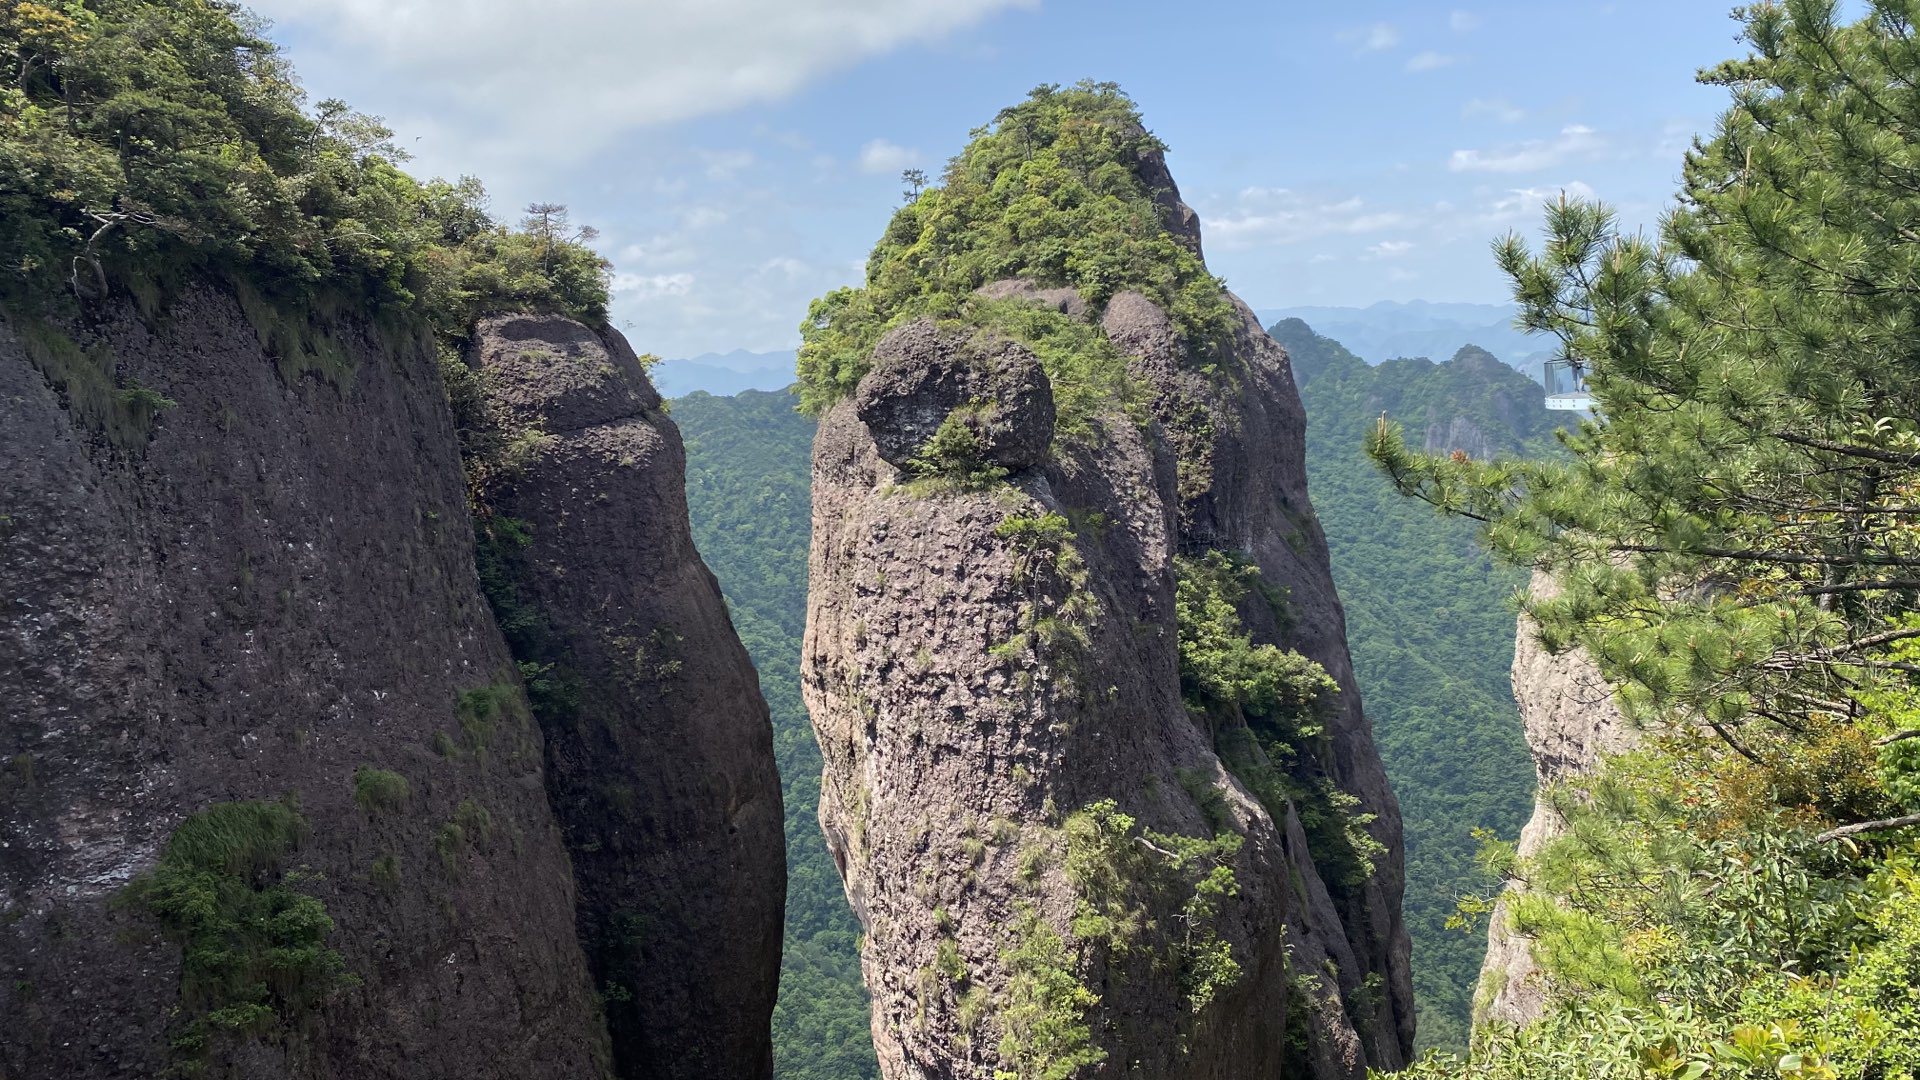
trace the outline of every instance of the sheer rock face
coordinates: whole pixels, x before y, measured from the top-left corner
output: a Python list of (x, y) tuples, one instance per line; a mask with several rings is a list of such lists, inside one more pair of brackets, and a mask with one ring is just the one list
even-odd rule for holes
[(638, 1078), (770, 1077), (770, 1018), (778, 982), (785, 875), (781, 803), (767, 707), (714, 579), (692, 545), (685, 496), (685, 461), (679, 434), (624, 338), (557, 317), (515, 316), (482, 320), (468, 354), (500, 416), (515, 430), (542, 432), (524, 465), (492, 479), (481, 496), (491, 514), (525, 523), (526, 545), (501, 554), (519, 617), (535, 620), (570, 701), (552, 705), (536, 700), (546, 737), (548, 794), (565, 833), (578, 885), (579, 933), (606, 1004), (617, 1075)]
[[(1636, 730), (1614, 704), (1612, 692), (1589, 655), (1579, 648), (1554, 656), (1539, 644), (1536, 625), (1523, 614), (1518, 623), (1512, 682), (1541, 789), (1588, 774), (1604, 757), (1631, 749), (1637, 739)], [(1531, 953), (1531, 940), (1514, 929), (1505, 898), (1495, 908), (1490, 920), (1487, 957), (1482, 971), (1474, 1018), (1476, 1029), (1489, 1024), (1523, 1026), (1539, 1018), (1547, 1004), (1547, 989)], [(1544, 798), (1536, 798), (1535, 810), (1518, 839), (1517, 855), (1533, 856), (1564, 829), (1564, 822)], [(1536, 595), (1551, 596), (1554, 586), (1551, 577), (1536, 572), (1531, 587)], [(1521, 889), (1517, 882), (1509, 887), (1510, 894)]]
[[(1183, 364), (1183, 348), (1170, 317), (1143, 296), (1125, 292), (1110, 300), (1102, 326), (1154, 392), (1153, 409), (1182, 466), (1176, 495), (1178, 544), (1185, 551), (1215, 549), (1245, 553), (1259, 569), (1265, 582), (1285, 594), (1286, 621), (1265, 604), (1244, 606), (1256, 640), (1276, 642), (1320, 663), (1340, 687), (1328, 716), (1326, 781), (1359, 801), (1355, 812), (1373, 816), (1367, 830), (1384, 850), (1365, 882), (1354, 887), (1330, 880), (1311, 906), (1311, 917), (1292, 920), (1295, 967), (1322, 971), (1330, 960), (1339, 970), (1337, 998), (1371, 1003), (1353, 1032), (1332, 1021), (1316, 1044), (1318, 1074), (1335, 1075), (1355, 1058), (1378, 1068), (1397, 1068), (1411, 1051), (1414, 1023), (1407, 933), (1402, 919), (1403, 847), (1399, 810), (1372, 740), (1347, 648), (1344, 613), (1333, 584), (1325, 538), (1308, 498), (1305, 465), (1305, 419), (1284, 349), (1266, 334), (1247, 305), (1232, 297), (1241, 319), (1229, 348), (1244, 372), (1238, 384), (1219, 382)], [(1324, 876), (1302, 842), (1287, 848), (1301, 877), (1317, 884)], [(1288, 833), (1300, 832), (1297, 814), (1289, 813)], [(1376, 977), (1377, 990), (1361, 992), (1370, 976)], [(1321, 1050), (1343, 1047), (1330, 1059)]]
[[(1056, 439), (1052, 454), (987, 492), (926, 493), (889, 460), (889, 417), (862, 407), (868, 388), (826, 412), (815, 444), (813, 551), (802, 685), (825, 757), (820, 821), (866, 935), (863, 959), (882, 1074), (893, 1080), (973, 1077), (1067, 1059), (1022, 1036), (1034, 943), (1058, 933), (1068, 974), (1099, 999), (1082, 1009), (1053, 1004), (1052, 1015), (1085, 1018), (1092, 1053), (1072, 1075), (1159, 1078), (1352, 1077), (1405, 1062), (1413, 1034), (1407, 939), (1400, 921), (1399, 818), (1358, 703), (1323, 540), (1306, 496), (1301, 411), (1284, 356), (1244, 307), (1233, 347), (1245, 374), (1231, 391), (1188, 369), (1182, 342), (1163, 312), (1145, 298), (1125, 293), (1109, 302), (1102, 325), (1135, 363), (1162, 421), (1145, 428), (1117, 412), (1100, 418), (1098, 439)], [(1357, 797), (1386, 853), (1363, 884), (1328, 880), (1291, 805), (1278, 821), (1221, 763), (1212, 736), (1182, 703), (1174, 609), (1173, 556), (1216, 547), (1243, 551), (1288, 598), (1289, 618), (1246, 611), (1257, 639), (1288, 645), (1321, 662), (1341, 685), (1326, 741), (1331, 782)], [(1087, 912), (1069, 860), (1074, 812), (1107, 799), (1150, 831), (1189, 837), (1238, 834), (1233, 885), (1212, 921), (1183, 919), (1189, 889), (1147, 890), (1136, 913), (1145, 929), (1124, 950), (1074, 920)], [(1227, 944), (1241, 974), (1202, 1003), (1189, 994), (1197, 973), (1182, 947), (1187, 926)], [(1068, 556), (1033, 537), (1032, 524), (1050, 513), (1076, 522)], [(898, 328), (876, 349), (876, 379), (903, 338), (940, 344), (931, 323)], [(1167, 865), (1138, 836), (1122, 845), (1147, 868)], [(1084, 636), (1035, 624), (1050, 613)]]
[(1201, 231), (1198, 215), (1182, 198), (1165, 160), (1164, 151), (1155, 149), (1144, 152), (1135, 166), (1135, 172), (1148, 188), (1159, 211), (1162, 227), (1197, 256), (1203, 256)]
[[(298, 887), (322, 900), (335, 925), (328, 939), (360, 982), (282, 1026), (289, 1039), (215, 1037), (211, 1076), (587, 1078), (604, 1074), (604, 1037), (574, 925), (574, 885), (544, 789), (541, 739), (522, 706), (513, 664), (478, 589), (457, 445), (431, 347), (348, 323), (333, 328), (354, 368), (340, 389), (311, 374), (282, 374), (229, 293), (189, 286), (149, 328), (126, 303), (107, 307), (79, 341), (117, 357), (120, 375), (173, 399), (142, 448), (116, 452), (79, 424), (28, 357), (19, 326), (0, 321), (0, 678), (0, 760), (0, 1073), (10, 1077), (150, 1077), (165, 1074), (179, 1026), (180, 952), (137, 907), (114, 902), (186, 816), (227, 801), (294, 799), (309, 828), (287, 865), (312, 870)], [(353, 773), (363, 764), (405, 776), (408, 794), (375, 812), (355, 805)], [(485, 730), (461, 725), (458, 695), (494, 685), (505, 702)], [(457, 817), (473, 826), (459, 843), (435, 843)]]

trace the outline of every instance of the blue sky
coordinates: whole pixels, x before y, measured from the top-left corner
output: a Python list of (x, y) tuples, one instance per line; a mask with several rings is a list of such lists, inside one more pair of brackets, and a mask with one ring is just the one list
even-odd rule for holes
[(1694, 83), (1694, 70), (1739, 52), (1726, 4), (1714, 0), (1418, 3), (1195, 2), (1183, 6), (1116, 0), (552, 0), (537, 14), (519, 0), (265, 0), (260, 3), (314, 98), (335, 96), (388, 119), (422, 175), (473, 173), (487, 182), (499, 217), (532, 200), (567, 202), (616, 266), (614, 319), (640, 349), (670, 356), (790, 347), (809, 298), (857, 279), (866, 253), (898, 201), (901, 167), (937, 168), (979, 126), (1039, 82), (1119, 81), (1171, 149), (1170, 164), (1187, 200), (1200, 211), (1210, 266), (1256, 308), (1365, 304), (1382, 299), (1497, 302), (1506, 296), (1486, 247), (1502, 231), (1533, 228), (1540, 203), (1562, 189), (1607, 199), (1631, 222), (1652, 224), (1675, 188), (1683, 146), (1722, 109), (1723, 93)]

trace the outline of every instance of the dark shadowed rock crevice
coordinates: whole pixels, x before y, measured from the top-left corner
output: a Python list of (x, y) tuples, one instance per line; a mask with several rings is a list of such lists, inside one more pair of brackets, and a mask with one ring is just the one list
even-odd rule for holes
[[(0, 801), (0, 1074), (24, 1077), (150, 1077), (199, 1059), (213, 1076), (574, 1078), (605, 1075), (604, 1036), (573, 924), (574, 892), (565, 849), (544, 793), (541, 736), (529, 720), (517, 673), (477, 587), (457, 445), (432, 351), (422, 337), (387, 335), (349, 317), (323, 327), (345, 365), (326, 378), (263, 351), (261, 336), (225, 288), (187, 284), (150, 323), (115, 301), (70, 339), (121, 379), (172, 402), (130, 449), (116, 450), (68, 411), (22, 340), (44, 329), (0, 319), (0, 656), (0, 756), (9, 766)], [(176, 828), (251, 800), (304, 827), (250, 876), (224, 879), (235, 897), (309, 895), (333, 923), (321, 936), (350, 977), (324, 988), (295, 976), (264, 998), (267, 1013), (238, 1033), (205, 1023), (209, 1009), (247, 997), (188, 974), (193, 995), (184, 997), (180, 941), (130, 883), (153, 871)]]
[(566, 835), (578, 889), (578, 929), (606, 1007), (618, 1075), (637, 1078), (769, 1077), (772, 1066), (769, 1022), (778, 981), (785, 871), (781, 804), (766, 704), (714, 580), (692, 545), (685, 499), (685, 463), (680, 437), (625, 339), (555, 316), (506, 316), (481, 321), (467, 355), (504, 446), (481, 483), (483, 567), (497, 611), (531, 680), (546, 741), (548, 795)]

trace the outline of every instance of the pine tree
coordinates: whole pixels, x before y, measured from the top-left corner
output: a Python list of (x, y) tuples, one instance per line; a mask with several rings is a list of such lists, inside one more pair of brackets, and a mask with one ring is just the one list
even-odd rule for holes
[[(1913, 32), (1920, 2), (1876, 0), (1868, 18), (1842, 26), (1831, 1), (1791, 0), (1740, 12), (1751, 55), (1701, 73), (1733, 96), (1716, 132), (1686, 154), (1683, 189), (1655, 239), (1623, 233), (1605, 206), (1564, 199), (1546, 209), (1546, 242), (1537, 254), (1512, 235), (1495, 245), (1528, 329), (1558, 337), (1564, 354), (1588, 370), (1598, 418), (1566, 438), (1571, 461), (1494, 464), (1411, 454), (1396, 427), (1382, 419), (1368, 452), (1403, 491), (1484, 523), (1489, 545), (1511, 561), (1552, 571), (1565, 587), (1559, 598), (1527, 602), (1551, 647), (1587, 646), (1639, 716), (1703, 724), (1753, 765), (1772, 767), (1834, 721), (1873, 728), (1868, 703), (1880, 687), (1914, 673), (1893, 651), (1920, 634), (1913, 612), (1920, 587), (1920, 301), (1920, 47)], [(1825, 805), (1838, 818), (1861, 808)]]

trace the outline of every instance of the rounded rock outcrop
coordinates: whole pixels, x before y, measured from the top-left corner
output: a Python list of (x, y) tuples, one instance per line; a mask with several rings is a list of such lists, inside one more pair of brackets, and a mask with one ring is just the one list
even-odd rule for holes
[(922, 456), (931, 438), (956, 415), (972, 432), (983, 462), (1016, 471), (1043, 463), (1050, 453), (1056, 418), (1052, 387), (1035, 354), (1016, 342), (968, 329), (944, 329), (930, 319), (920, 319), (889, 332), (875, 347), (872, 370), (861, 380), (854, 397), (856, 413), (870, 433), (882, 459), (903, 469)]
[(1057, 312), (1077, 321), (1087, 321), (1090, 310), (1089, 305), (1077, 289), (1070, 286), (1044, 288), (1032, 280), (1020, 278), (1009, 278), (992, 282), (975, 290), (974, 296), (988, 300), (1017, 300)]

